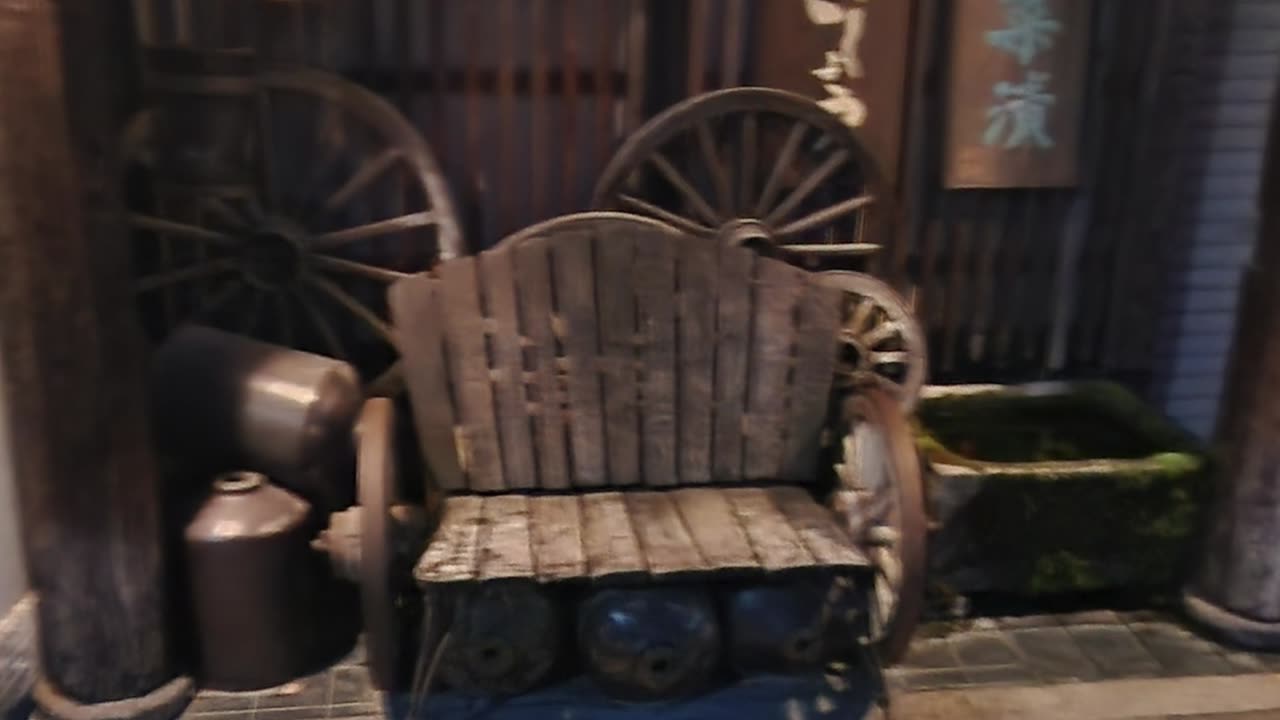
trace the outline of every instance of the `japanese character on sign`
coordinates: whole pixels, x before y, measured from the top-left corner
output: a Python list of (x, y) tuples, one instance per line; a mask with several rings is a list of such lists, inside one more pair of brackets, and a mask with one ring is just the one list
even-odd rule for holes
[[(858, 48), (865, 30), (865, 9), (861, 7), (849, 7), (844, 3), (827, 0), (804, 0), (807, 15), (812, 22), (821, 25), (842, 25), (842, 34), (836, 50), (824, 53), (825, 65), (811, 72), (821, 81), (829, 96), (818, 103), (826, 110), (836, 115), (849, 126), (856, 127), (865, 123), (867, 112), (865, 104), (842, 82), (846, 79), (862, 77), (863, 69), (859, 58)], [(868, 0), (857, 0), (862, 4)]]
[(1055, 34), (1061, 31), (1063, 24), (1052, 15), (1047, 0), (1000, 0), (1005, 9), (1007, 27), (989, 31), (985, 35), (986, 42), (994, 48), (1013, 55), (1027, 71), (1022, 83), (999, 81), (992, 87), (993, 101), (986, 114), (988, 122), (982, 138), (983, 145), (1000, 145), (1007, 149), (1023, 147), (1051, 148), (1055, 144), (1048, 131), (1049, 110), (1056, 100), (1054, 93), (1048, 89), (1052, 78), (1048, 72), (1032, 70), (1028, 67), (1042, 51), (1052, 48)]

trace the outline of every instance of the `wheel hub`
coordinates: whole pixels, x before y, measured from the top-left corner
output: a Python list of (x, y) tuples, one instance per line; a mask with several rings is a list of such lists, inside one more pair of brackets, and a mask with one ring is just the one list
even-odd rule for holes
[(304, 232), (296, 224), (281, 218), (272, 218), (252, 230), (244, 240), (238, 260), (238, 267), (245, 281), (256, 287), (266, 290), (280, 290), (294, 285), (302, 273), (307, 252), (303, 242)]
[(758, 251), (764, 251), (774, 246), (774, 235), (762, 221), (751, 218), (745, 219), (734, 219), (722, 226), (719, 232), (719, 236), (726, 245), (733, 247), (745, 247)]

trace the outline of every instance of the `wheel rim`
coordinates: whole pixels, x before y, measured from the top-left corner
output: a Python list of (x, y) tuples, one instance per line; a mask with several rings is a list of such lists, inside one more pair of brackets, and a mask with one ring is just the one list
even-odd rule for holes
[(682, 231), (734, 244), (765, 243), (792, 257), (813, 258), (867, 254), (879, 247), (863, 238), (871, 237), (867, 211), (875, 205), (881, 185), (874, 162), (847, 126), (807, 97), (768, 88), (733, 88), (694, 97), (657, 115), (633, 134), (612, 158), (595, 187), (593, 206), (599, 209), (616, 209), (654, 217)]
[(586, 229), (596, 231), (604, 231), (612, 227), (629, 227), (657, 229), (669, 234), (675, 230), (669, 225), (648, 217), (623, 212), (598, 211), (571, 214), (550, 219), (520, 230), (502, 239), (495, 248), (517, 245), (531, 238), (579, 229)]
[[(450, 196), (431, 152), (415, 129), (384, 99), (338, 77), (314, 70), (268, 71), (247, 79), (245, 135), (232, 149), (250, 169), (242, 182), (195, 183), (148, 172), (148, 140), (164, 122), (163, 107), (142, 112), (125, 132), (124, 151), (134, 170), (145, 173), (154, 192), (148, 207), (130, 212), (138, 268), (137, 291), (146, 326), (159, 339), (181, 322), (195, 320), (270, 341), (351, 361), (359, 368), (372, 394), (391, 394), (400, 391), (397, 338), (386, 317), (385, 286), (465, 251)], [(196, 90), (193, 103), (208, 102)], [(208, 79), (188, 78), (185, 87)]]
[(882, 390), (872, 389), (849, 398), (845, 404), (845, 416), (851, 424), (843, 442), (843, 462), (836, 467), (842, 492), (853, 492), (852, 511), (846, 514), (849, 531), (864, 547), (875, 570), (870, 590), (871, 637), (889, 663), (903, 656), (923, 609), (927, 527), (922, 479), (910, 429), (895, 400)]
[(375, 685), (382, 689), (392, 689), (396, 683), (400, 649), (394, 573), (394, 543), (391, 514), (396, 488), (397, 472), (394, 454), (394, 409), (390, 400), (379, 398), (367, 402), (356, 429), (358, 446), (357, 465), (357, 496), (361, 510), (360, 559), (360, 589), (368, 662)]
[(841, 388), (858, 390), (873, 387), (882, 389), (896, 399), (904, 411), (910, 412), (914, 407), (927, 375), (927, 352), (923, 332), (906, 302), (888, 285), (866, 274), (843, 271), (826, 271), (818, 275), (819, 281), (844, 292), (837, 370), (837, 383)]

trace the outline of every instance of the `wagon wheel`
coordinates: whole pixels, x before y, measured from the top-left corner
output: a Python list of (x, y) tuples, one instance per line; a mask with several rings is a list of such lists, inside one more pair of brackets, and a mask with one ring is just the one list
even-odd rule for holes
[(179, 323), (196, 320), (271, 341), (348, 360), (359, 368), (371, 394), (392, 394), (401, 388), (396, 336), (386, 319), (386, 285), (465, 251), (451, 199), (432, 153), (416, 130), (384, 98), (333, 75), (310, 70), (271, 70), (239, 78), (180, 77), (166, 93), (201, 104), (211, 97), (241, 96), (245, 116), (239, 136), (221, 142), (222, 149), (249, 169), (239, 178), (210, 181), (179, 176), (156, 166), (155, 157), (174, 152), (153, 138), (157, 127), (164, 128), (163, 108), (153, 108), (138, 115), (125, 132), (124, 149), (131, 171), (146, 178), (151, 197), (131, 200), (138, 280), (136, 286), (145, 323), (153, 336), (160, 339)]
[(894, 399), (882, 390), (872, 388), (848, 397), (842, 409), (848, 430), (841, 443), (841, 461), (836, 466), (838, 487), (833, 503), (844, 518), (848, 531), (863, 545), (873, 565), (874, 575), (870, 590), (870, 636), (888, 663), (898, 660), (905, 651), (923, 608), (926, 565), (926, 520), (922, 477), (910, 427)]
[(767, 244), (795, 259), (858, 255), (874, 252), (878, 246), (865, 240), (869, 232), (868, 211), (878, 199), (879, 178), (874, 162), (846, 125), (808, 98), (775, 89), (746, 87), (716, 91), (684, 101), (656, 116), (634, 133), (610, 160), (595, 188), (593, 206), (599, 209), (618, 209), (654, 217), (686, 232), (735, 244)]
[(669, 234), (675, 230), (671, 226), (648, 217), (623, 212), (595, 211), (578, 213), (555, 217), (524, 228), (502, 239), (498, 245), (503, 246), (517, 245), (533, 237), (548, 235), (570, 230), (582, 229), (599, 231), (611, 227), (655, 228)]
[(880, 387), (896, 399), (905, 412), (909, 412), (914, 407), (927, 373), (927, 350), (923, 332), (906, 302), (888, 285), (867, 274), (844, 271), (827, 271), (818, 274), (819, 282), (841, 289), (845, 294), (840, 338), (841, 348), (837, 368), (837, 383), (844, 388)]

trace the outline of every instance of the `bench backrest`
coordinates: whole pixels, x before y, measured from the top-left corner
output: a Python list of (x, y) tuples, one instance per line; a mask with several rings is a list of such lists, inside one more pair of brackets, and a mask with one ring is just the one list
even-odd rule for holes
[(612, 486), (667, 486), (716, 482), (809, 481), (814, 476), (832, 385), (841, 309), (840, 291), (816, 283), (813, 274), (742, 248), (729, 248), (655, 227), (606, 222), (502, 244), (479, 255), (449, 260), (432, 272), (397, 281), (388, 295), (422, 450), (439, 486), (478, 492)]

